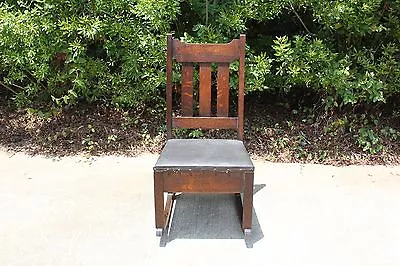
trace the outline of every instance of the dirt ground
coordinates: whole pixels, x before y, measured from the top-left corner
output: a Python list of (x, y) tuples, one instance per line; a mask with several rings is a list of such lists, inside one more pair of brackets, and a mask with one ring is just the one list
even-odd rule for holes
[(400, 166), (347, 166), (339, 167), (310, 164), (273, 163), (258, 159), (253, 161), (256, 167), (253, 221), (253, 249), (247, 249), (243, 240), (237, 215), (232, 211), (232, 202), (229, 196), (191, 195), (179, 199), (176, 203), (166, 247), (161, 249), (154, 228), (152, 168), (157, 157), (153, 154), (143, 154), (136, 156), (105, 156), (95, 157), (79, 156), (53, 157), (33, 156), (18, 152), (8, 152), (3, 149), (0, 154), (0, 266), (39, 265), (263, 265), (303, 265), (400, 266), (400, 199)]
[[(246, 98), (245, 123), (245, 144), (248, 150), (253, 156), (273, 162), (290, 163), (319, 163), (331, 165), (400, 165), (400, 112), (394, 110), (389, 114), (379, 116), (379, 123), (376, 125), (371, 122), (371, 117), (362, 111), (349, 111), (342, 113), (327, 113), (315, 107), (303, 107), (295, 100), (282, 104), (279, 99), (254, 95)], [(145, 152), (159, 153), (165, 142), (165, 112), (162, 106), (141, 106), (126, 110), (121, 110), (105, 105), (84, 103), (73, 106), (44, 111), (27, 109), (17, 109), (0, 97), (0, 145), (11, 151), (21, 151), (32, 155), (65, 156), (84, 154), (88, 156), (111, 155), (131, 156)], [(176, 137), (191, 138), (209, 137), (214, 138), (236, 138), (236, 133), (228, 130), (178, 130), (174, 131)], [(364, 127), (370, 129), (362, 139), (362, 145), (358, 145), (358, 130)], [(362, 150), (369, 146), (372, 151)]]

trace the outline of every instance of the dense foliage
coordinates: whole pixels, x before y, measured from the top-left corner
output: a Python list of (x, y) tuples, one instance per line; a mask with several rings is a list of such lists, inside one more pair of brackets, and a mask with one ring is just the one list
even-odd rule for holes
[(164, 62), (165, 32), (170, 31), (170, 24), (176, 19), (175, 15), (179, 13), (179, 1), (151, 1), (109, 0), (85, 1), (81, 0), (63, 1), (46, 0), (30, 1), (18, 1), (8, 0), (0, 5), (0, 80), (3, 86), (15, 92), (16, 103), (21, 106), (37, 103), (53, 103), (58, 105), (71, 104), (80, 99), (91, 101), (103, 100), (117, 105), (132, 106), (154, 97), (155, 89), (161, 87), (164, 80)]
[[(3, 0), (0, 4), (0, 86), (12, 93), (15, 103), (20, 107), (45, 107), (70, 105), (80, 101), (100, 101), (120, 107), (133, 107), (151, 102), (155, 105), (163, 104), (162, 94), (165, 82), (165, 33), (175, 31), (175, 35), (189, 42), (225, 42), (246, 31), (248, 37), (247, 58), (247, 92), (262, 91), (272, 93), (285, 93), (306, 88), (311, 91), (316, 106), (327, 111), (366, 106), (375, 107), (400, 96), (400, 0), (242, 0), (72, 0), (68, 1), (48, 0)], [(358, 135), (362, 148), (373, 146), (374, 132), (366, 126)], [(236, 87), (236, 78), (231, 79), (232, 88)], [(370, 144), (362, 144), (365, 139)]]

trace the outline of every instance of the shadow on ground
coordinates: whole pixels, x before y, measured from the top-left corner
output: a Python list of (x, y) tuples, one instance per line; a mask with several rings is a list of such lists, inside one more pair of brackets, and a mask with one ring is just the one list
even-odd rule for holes
[[(167, 243), (179, 239), (245, 239), (241, 227), (241, 206), (240, 197), (234, 194), (181, 194), (176, 199), (167, 236), (160, 240)], [(264, 235), (260, 225), (254, 207), (253, 209), (252, 233), (250, 240), (251, 245), (262, 239)], [(266, 184), (254, 185), (254, 194), (264, 188)]]

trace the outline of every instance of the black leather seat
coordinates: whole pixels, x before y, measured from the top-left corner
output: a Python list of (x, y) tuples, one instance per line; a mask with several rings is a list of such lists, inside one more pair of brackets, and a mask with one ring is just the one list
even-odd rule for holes
[(208, 169), (225, 170), (231, 169), (254, 170), (253, 164), (248, 154), (242, 141), (238, 140), (222, 139), (170, 139), (167, 142), (157, 162), (154, 167), (154, 170), (166, 170), (171, 169), (192, 170), (210, 168)]

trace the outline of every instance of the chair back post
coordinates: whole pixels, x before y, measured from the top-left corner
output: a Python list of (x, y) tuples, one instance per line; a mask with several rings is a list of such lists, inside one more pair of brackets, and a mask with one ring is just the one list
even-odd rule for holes
[(166, 121), (167, 135), (167, 139), (171, 139), (172, 137), (172, 61), (173, 53), (172, 55), (173, 49), (173, 34), (168, 34), (167, 37), (167, 51), (166, 72), (166, 109), (167, 107), (166, 114)]
[(246, 35), (241, 33), (240, 38), (240, 46), (239, 51), (240, 49), (239, 68), (239, 80), (238, 101), (238, 138), (239, 140), (243, 140), (244, 136), (244, 101), (245, 79), (245, 51)]

